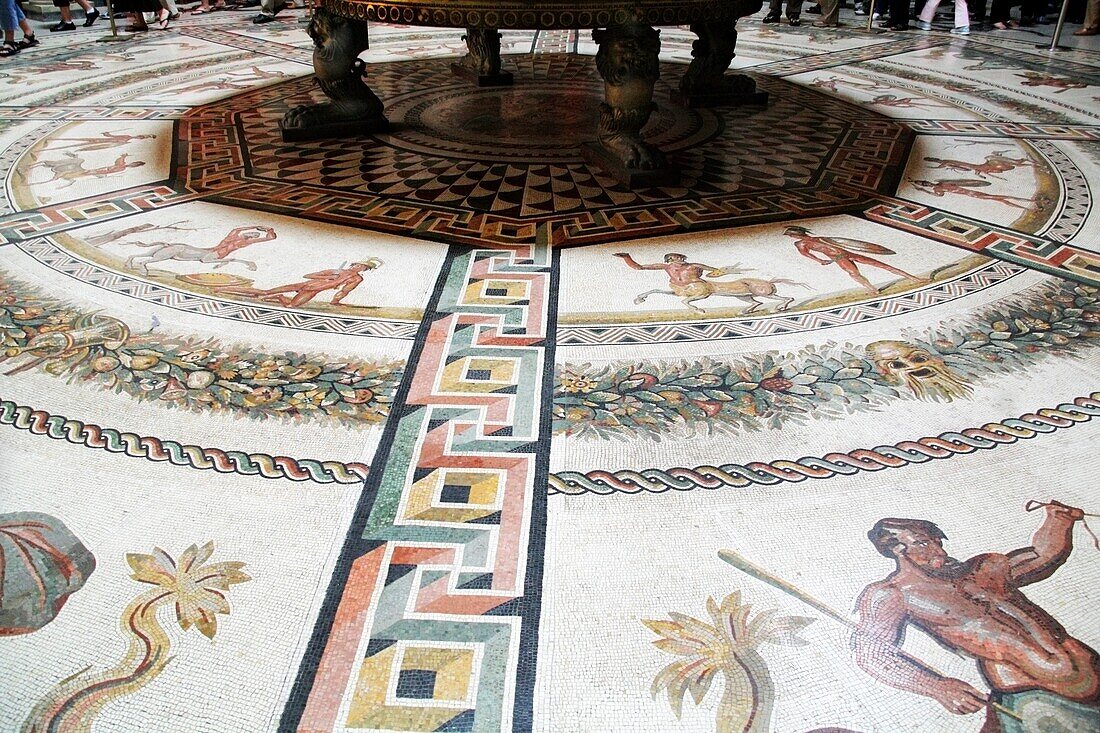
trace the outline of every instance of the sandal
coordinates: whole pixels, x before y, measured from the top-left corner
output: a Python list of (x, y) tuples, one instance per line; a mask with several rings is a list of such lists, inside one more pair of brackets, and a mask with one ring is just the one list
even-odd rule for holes
[(22, 50), (40, 45), (40, 42), (33, 33), (27, 37), (26, 35), (19, 41), (15, 44)]
[(198, 15), (207, 14), (213, 11), (212, 9), (201, 6), (196, 7), (188, 12), (192, 15)]
[(12, 42), (5, 42), (0, 45), (0, 57), (8, 57), (19, 53), (20, 49), (18, 45)]
[(159, 30), (168, 30), (171, 20), (170, 15), (158, 20), (157, 19), (156, 23)]

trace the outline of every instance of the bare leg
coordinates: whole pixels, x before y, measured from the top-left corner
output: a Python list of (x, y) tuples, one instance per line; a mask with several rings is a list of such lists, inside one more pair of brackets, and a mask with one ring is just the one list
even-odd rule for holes
[(658, 53), (660, 48), (659, 31), (641, 24), (629, 24), (594, 30), (593, 37), (599, 48), (596, 58), (597, 68), (605, 83), (605, 103), (601, 104), (597, 144), (586, 146), (583, 150), (590, 161), (602, 166), (628, 185), (662, 185), (653, 179), (655, 174), (666, 175), (667, 169), (664, 156), (659, 149), (644, 141), (641, 132), (655, 107), (653, 100), (653, 87), (659, 76)]
[(767, 104), (767, 93), (757, 92), (755, 80), (743, 74), (725, 74), (734, 56), (737, 34), (734, 21), (719, 22), (703, 22), (692, 24), (689, 29), (699, 37), (692, 45), (692, 60), (680, 82), (680, 100), (689, 106), (710, 106), (722, 104)]
[(702, 314), (707, 312), (703, 309), (693, 304), (694, 300), (701, 300), (706, 298), (708, 296), (689, 296), (681, 299), (682, 303), (693, 311)]
[(317, 8), (307, 29), (314, 42), (313, 57), (315, 76), (322, 90), (332, 101), (327, 103), (307, 105), (290, 110), (284, 117), (280, 125), (284, 141), (298, 141), (329, 137), (361, 135), (388, 129), (388, 124), (383, 114), (383, 104), (365, 82), (365, 66), (357, 56), (368, 47), (368, 30), (366, 21), (354, 21), (342, 18), (322, 8)]
[(501, 72), (501, 34), (494, 28), (467, 28), (467, 32), (463, 37), (468, 49), (466, 56), (451, 66), (455, 73), (475, 78), (479, 86), (504, 86), (511, 85), (513, 78), (511, 72)]

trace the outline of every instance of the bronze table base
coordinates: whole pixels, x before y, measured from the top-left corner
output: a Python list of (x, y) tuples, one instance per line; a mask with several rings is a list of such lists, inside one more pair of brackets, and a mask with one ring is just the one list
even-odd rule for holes
[(403, 0), (322, 0), (307, 29), (314, 42), (314, 75), (330, 102), (299, 107), (288, 112), (280, 124), (284, 142), (371, 134), (388, 130), (382, 102), (368, 86), (365, 66), (358, 56), (368, 48), (368, 20), (466, 28), (467, 55), (452, 65), (454, 72), (482, 86), (506, 86), (512, 83), (512, 74), (501, 69), (499, 28), (591, 28), (598, 47), (595, 63), (605, 86), (595, 141), (582, 145), (582, 155), (630, 188), (675, 184), (679, 173), (669, 166), (662, 151), (646, 141), (641, 133), (655, 107), (652, 90), (659, 75), (660, 32), (652, 26), (688, 23), (698, 38), (692, 46), (692, 59), (680, 81), (678, 102), (692, 107), (767, 102), (748, 76), (726, 74), (736, 45), (736, 20), (760, 10), (762, 0), (635, 0), (631, 3), (547, 0), (535, 11), (527, 0), (506, 0), (482, 5), (477, 1), (413, 5)]

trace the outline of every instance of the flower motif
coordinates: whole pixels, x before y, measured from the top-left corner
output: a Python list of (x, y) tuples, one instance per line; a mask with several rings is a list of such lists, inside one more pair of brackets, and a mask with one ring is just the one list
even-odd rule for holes
[(315, 378), (321, 374), (323, 370), (320, 366), (313, 364), (304, 364), (291, 371), (288, 376), (295, 381), (299, 382), (308, 381)]
[(269, 404), (280, 399), (282, 395), (282, 391), (278, 387), (264, 386), (254, 387), (243, 399), (245, 403), (250, 406), (256, 406)]
[(565, 373), (560, 379), (560, 384), (562, 391), (572, 394), (581, 393), (588, 393), (594, 391), (598, 386), (597, 382), (586, 377), (570, 373)]
[(204, 349), (206, 348), (192, 351), (184, 351), (180, 352), (180, 360), (185, 363), (192, 364), (197, 364), (202, 363), (208, 360), (212, 353), (210, 349)]
[(175, 609), (178, 622), (185, 631), (193, 625), (207, 638), (214, 638), (217, 630), (217, 614), (229, 614), (230, 608), (224, 594), (232, 585), (245, 582), (251, 579), (242, 569), (246, 563), (235, 561), (205, 564), (213, 553), (214, 545), (212, 541), (200, 546), (194, 544), (183, 551), (177, 564), (163, 549), (155, 548), (152, 554), (128, 553), (125, 558), (133, 571), (131, 576), (134, 580), (162, 587), (175, 596)]
[(359, 389), (354, 389), (352, 394), (344, 396), (344, 401), (353, 404), (364, 404), (370, 402), (375, 396), (374, 392), (367, 388), (357, 388)]
[(188, 391), (186, 386), (174, 377), (169, 377), (166, 383), (163, 391), (160, 396), (160, 400), (171, 401), (180, 400), (186, 395)]

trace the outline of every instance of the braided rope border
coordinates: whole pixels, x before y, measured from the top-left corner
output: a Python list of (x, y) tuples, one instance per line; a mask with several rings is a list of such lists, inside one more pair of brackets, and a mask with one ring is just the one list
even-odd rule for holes
[(19, 405), (9, 400), (0, 400), (0, 423), (58, 440), (157, 462), (167, 461), (175, 465), (197, 469), (245, 475), (257, 475), (270, 479), (284, 478), (294, 481), (352, 484), (362, 482), (369, 469), (365, 464), (290, 458), (282, 456), (207, 448), (106, 428)]
[(616, 493), (635, 494), (757, 485), (774, 485), (785, 482), (796, 483), (809, 479), (823, 479), (915, 464), (993, 448), (1046, 434), (1100, 417), (1100, 391), (1053, 408), (1044, 408), (1017, 418), (966, 429), (870, 449), (858, 449), (845, 453), (830, 453), (822, 458), (804, 457), (795, 461), (785, 460), (716, 466), (705, 465), (694, 468), (683, 468), (607, 471), (598, 470), (585, 473), (569, 471), (551, 474), (548, 483), (548, 494), (579, 495), (589, 493), (608, 495)]

